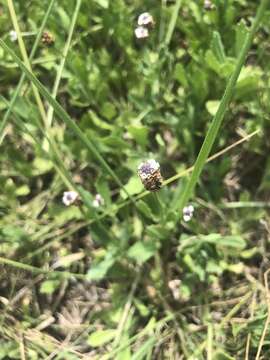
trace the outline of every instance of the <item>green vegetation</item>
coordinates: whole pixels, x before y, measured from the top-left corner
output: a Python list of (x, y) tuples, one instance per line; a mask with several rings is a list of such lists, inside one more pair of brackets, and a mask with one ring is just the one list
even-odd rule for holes
[[(1, 193), (0, 200), (0, 359), (108, 359), (127, 360), (160, 359), (215, 360), (236, 359), (270, 359), (270, 295), (268, 282), (270, 225), (269, 220), (270, 199), (269, 125), (270, 95), (269, 0), (175, 0), (133, 0), (68, 0), (44, 2), (7, 0), (0, 8), (1, 113), (0, 132)], [(145, 190), (137, 173), (138, 165), (148, 159), (158, 160), (164, 181), (161, 189), (153, 194)], [(144, 29), (150, 35), (140, 39), (135, 36), (138, 16), (146, 10), (152, 15), (154, 22)], [(194, 213), (190, 215), (184, 208), (194, 206)]]

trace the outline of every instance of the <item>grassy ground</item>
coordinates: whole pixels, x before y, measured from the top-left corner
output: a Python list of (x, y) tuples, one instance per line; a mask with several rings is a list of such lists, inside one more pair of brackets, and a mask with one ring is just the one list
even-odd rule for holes
[[(270, 225), (269, 218), (270, 163), (268, 155), (270, 147), (269, 36), (269, 0), (214, 0), (209, 2), (190, 0), (125, 0), (69, 0), (41, 2), (6, 0), (0, 7), (0, 75), (1, 79), (0, 168), (0, 359), (115, 359), (119, 360), (160, 359), (218, 360), (235, 359), (270, 359), (270, 293), (268, 287)], [(144, 190), (137, 172), (139, 163), (152, 158), (159, 161), (165, 185), (158, 192), (150, 193)], [(137, 39), (134, 34), (138, 16), (145, 11), (150, 11), (155, 24), (149, 28), (149, 38)], [(66, 207), (62, 201), (63, 192), (71, 190), (78, 192), (78, 201)], [(183, 219), (183, 207), (191, 204), (194, 208), (193, 218), (187, 222)]]

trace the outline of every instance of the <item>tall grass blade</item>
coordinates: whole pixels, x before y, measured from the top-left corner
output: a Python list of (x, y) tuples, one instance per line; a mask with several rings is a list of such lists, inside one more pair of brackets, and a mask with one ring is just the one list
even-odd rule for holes
[[(52, 96), (54, 98), (56, 98), (62, 75), (66, 60), (70, 47), (72, 38), (74, 31), (79, 12), (81, 5), (81, 0), (77, 0), (76, 4), (71, 22), (68, 36), (63, 52), (63, 56), (58, 67), (55, 82), (53, 87)], [(47, 112), (47, 122), (48, 126), (51, 126), (53, 118), (54, 107), (50, 106)]]

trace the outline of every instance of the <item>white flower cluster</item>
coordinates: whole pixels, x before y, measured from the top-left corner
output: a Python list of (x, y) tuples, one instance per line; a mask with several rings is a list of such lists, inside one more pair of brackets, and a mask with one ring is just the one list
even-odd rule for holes
[(186, 222), (190, 221), (193, 216), (194, 211), (194, 207), (191, 205), (187, 205), (189, 206), (184, 207), (183, 212), (183, 220)]
[(138, 26), (135, 30), (135, 34), (136, 38), (140, 39), (147, 38), (149, 35), (149, 28), (150, 28), (154, 25), (154, 21), (152, 16), (150, 13), (146, 12), (143, 12), (138, 18), (137, 22)]

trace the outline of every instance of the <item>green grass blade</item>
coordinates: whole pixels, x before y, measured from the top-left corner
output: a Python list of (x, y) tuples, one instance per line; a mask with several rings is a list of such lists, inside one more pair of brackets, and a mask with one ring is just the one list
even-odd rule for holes
[[(14, 106), (22, 88), (26, 75), (23, 73), (19, 81), (18, 85), (10, 102), (10, 106), (6, 112), (0, 126), (0, 145), (1, 145), (5, 136), (5, 129), (8, 122), (9, 117), (12, 111), (13, 106)], [(36, 52), (38, 46), (40, 42), (41, 37), (53, 7), (55, 0), (51, 0), (48, 6), (48, 8), (45, 14), (41, 25), (34, 43), (31, 52), (29, 59), (30, 60), (32, 60)]]
[(65, 122), (67, 126), (71, 128), (75, 134), (82, 142), (90, 152), (95, 156), (102, 166), (112, 177), (115, 181), (123, 190), (127, 195), (131, 201), (135, 204), (134, 200), (126, 190), (123, 185), (121, 181), (115, 173), (104, 159), (100, 154), (92, 142), (83, 132), (79, 127), (71, 118), (66, 112), (62, 106), (55, 100), (44, 86), (28, 69), (9, 46), (0, 38), (0, 44), (5, 51), (11, 56), (28, 78), (36, 87), (54, 109), (55, 113)]
[[(81, 5), (81, 0), (78, 0), (75, 7), (67, 39), (63, 52), (63, 56), (59, 65), (55, 81), (53, 88), (52, 95), (53, 98), (56, 98), (62, 75), (66, 60), (70, 47), (72, 38), (74, 31), (79, 12)], [(47, 122), (48, 126), (51, 126), (53, 118), (54, 108), (50, 106), (47, 113)]]
[[(27, 68), (32, 72), (31, 64), (28, 56), (20, 28), (14, 6), (13, 1), (14, 0), (7, 0), (7, 4), (9, 9), (11, 19), (15, 30), (17, 34), (19, 47), (23, 60)], [(45, 109), (39, 93), (37, 89), (31, 81), (31, 83), (32, 89), (37, 106), (40, 113), (40, 115), (46, 127), (46, 121), (47, 119)]]
[(171, 18), (166, 35), (165, 40), (165, 44), (167, 47), (170, 43), (174, 30), (176, 25), (177, 19), (182, 1), (183, 0), (177, 0), (174, 7)]
[(209, 154), (212, 148), (214, 142), (216, 138), (221, 125), (230, 102), (233, 96), (233, 92), (238, 78), (253, 40), (256, 32), (259, 26), (266, 9), (267, 5), (269, 4), (269, 0), (262, 0), (250, 31), (247, 35), (241, 51), (238, 58), (234, 71), (229, 80), (223, 96), (218, 109), (215, 115), (207, 133), (204, 141), (200, 151), (195, 163), (193, 171), (191, 177), (186, 186), (182, 195), (179, 207), (181, 212), (185, 205), (193, 194), (195, 186), (198, 181)]

